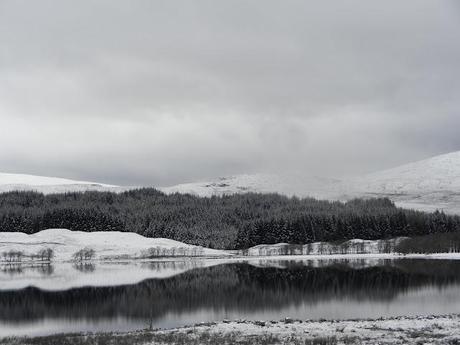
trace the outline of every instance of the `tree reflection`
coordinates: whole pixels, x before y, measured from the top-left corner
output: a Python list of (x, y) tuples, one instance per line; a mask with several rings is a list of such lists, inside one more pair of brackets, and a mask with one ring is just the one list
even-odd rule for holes
[[(460, 263), (454, 261), (432, 260), (397, 260), (381, 262), (381, 266), (366, 267), (361, 261), (351, 265), (338, 261), (327, 267), (317, 263), (307, 266), (301, 262), (281, 263), (271, 263), (279, 267), (261, 267), (239, 263), (191, 270), (179, 275), (164, 279), (150, 279), (134, 285), (78, 288), (62, 291), (45, 291), (33, 288), (11, 291), (0, 291), (0, 319), (8, 321), (26, 321), (50, 318), (76, 318), (94, 320), (123, 317), (137, 319), (156, 320), (167, 314), (191, 312), (205, 309), (218, 310), (239, 311), (243, 314), (261, 310), (280, 310), (287, 307), (305, 304), (312, 305), (333, 299), (343, 299), (359, 301), (390, 301), (403, 292), (428, 287), (446, 287), (455, 284), (460, 285)], [(73, 267), (81, 272), (92, 272), (96, 268), (88, 262)], [(53, 272), (48, 269), (41, 267), (42, 272)], [(11, 270), (20, 268), (10, 266)]]
[(49, 263), (32, 264), (16, 263), (10, 263), (6, 264), (0, 265), (0, 270), (2, 273), (10, 275), (10, 276), (21, 275), (27, 272), (37, 272), (42, 275), (49, 276), (54, 273), (54, 266)]
[(82, 262), (77, 262), (73, 264), (73, 267), (77, 270), (84, 273), (91, 273), (95, 271), (96, 269), (96, 265), (90, 262), (80, 261)]

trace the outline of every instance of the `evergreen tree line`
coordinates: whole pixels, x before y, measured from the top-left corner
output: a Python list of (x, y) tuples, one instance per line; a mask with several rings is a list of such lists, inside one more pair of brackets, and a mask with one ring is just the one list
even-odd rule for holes
[(302, 244), (320, 241), (341, 241), (354, 238), (369, 239), (382, 239), (400, 236), (416, 236), (437, 233), (455, 232), (460, 230), (460, 217), (446, 215), (442, 212), (426, 213), (397, 208), (389, 199), (352, 200), (344, 203), (310, 199), (291, 198), (275, 194), (257, 194), (253, 193), (205, 198), (186, 194), (167, 195), (152, 188), (146, 188), (119, 193), (99, 192), (74, 193), (45, 195), (34, 192), (12, 192), (0, 194), (0, 232), (22, 232), (30, 234), (49, 228), (62, 228), (81, 231), (121, 231), (134, 232), (147, 237), (162, 237), (213, 248), (242, 249), (258, 244), (283, 242), (297, 244)]
[(402, 236), (407, 237), (456, 232), (460, 231), (459, 216), (449, 216), (439, 211), (429, 214), (396, 208), (391, 211), (382, 209), (370, 214), (366, 214), (351, 212), (345, 212), (339, 215), (331, 214), (305, 214), (297, 215), (292, 218), (277, 218), (259, 220), (248, 224), (238, 231), (236, 243), (237, 248), (248, 248), (260, 244), (288, 243), (295, 244), (303, 244), (317, 242), (341, 242), (356, 238), (368, 240), (388, 239)]

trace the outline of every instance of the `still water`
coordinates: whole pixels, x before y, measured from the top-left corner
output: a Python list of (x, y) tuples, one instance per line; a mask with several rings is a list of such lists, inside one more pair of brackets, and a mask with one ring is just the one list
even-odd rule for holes
[(203, 322), (229, 319), (278, 320), (285, 317), (304, 319), (364, 318), (385, 316), (460, 313), (460, 262), (445, 260), (405, 260), (326, 260), (318, 261), (286, 260), (280, 261), (266, 260), (231, 262), (214, 261), (130, 263), (120, 264), (100, 264), (80, 266), (64, 265), (22, 267), (18, 266), (0, 266), (0, 337), (12, 335), (39, 335), (66, 332), (91, 331), (123, 331), (150, 328), (167, 328)]

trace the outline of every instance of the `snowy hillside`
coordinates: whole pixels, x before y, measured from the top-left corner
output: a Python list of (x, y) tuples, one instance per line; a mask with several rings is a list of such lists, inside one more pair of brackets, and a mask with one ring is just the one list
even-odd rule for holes
[[(408, 164), (395, 168), (341, 181), (329, 178), (311, 177), (308, 173), (279, 175), (271, 174), (246, 174), (220, 178), (215, 180), (181, 184), (158, 189), (168, 194), (175, 193), (186, 193), (202, 196), (206, 196), (253, 192), (266, 193), (278, 193), (290, 196), (307, 197), (332, 200), (346, 200), (358, 197), (390, 197), (398, 206), (428, 211), (441, 209), (449, 213), (460, 213), (460, 151), (459, 151)], [(0, 192), (15, 190), (35, 190), (46, 194), (53, 193), (94, 190), (119, 192), (131, 189), (131, 187), (119, 187), (110, 185), (54, 178), (15, 174), (0, 174)]]
[(16, 191), (18, 190), (23, 191), (27, 191), (31, 190), (41, 192), (46, 194), (53, 193), (76, 192), (92, 190), (106, 191), (107, 190), (114, 190), (118, 187), (111, 185), (91, 182), (70, 180), (62, 178), (38, 176), (33, 175), (21, 174), (0, 173), (0, 192)]
[(320, 198), (335, 198), (335, 192), (340, 184), (339, 180), (315, 177), (311, 177), (307, 175), (291, 174), (282, 176), (273, 174), (245, 174), (227, 177), (223, 177), (213, 181), (181, 184), (174, 186), (161, 188), (159, 189), (168, 194), (175, 193), (186, 193), (201, 196), (223, 195), (252, 192), (259, 193), (278, 193), (290, 196), (297, 196), (301, 197), (308, 196)]
[(64, 229), (47, 229), (31, 235), (23, 233), (18, 233), (0, 232), (0, 260), (7, 261), (8, 257), (3, 254), (12, 251), (19, 251), (23, 253), (23, 257), (22, 261), (32, 260), (31, 256), (35, 255), (42, 249), (49, 248), (54, 251), (54, 261), (65, 261), (72, 260), (73, 255), (78, 251), (84, 248), (89, 248), (95, 251), (95, 259), (140, 258), (148, 254), (151, 249), (155, 249), (155, 251), (167, 253), (165, 255), (180, 256), (186, 253), (191, 256), (206, 256), (223, 255), (222, 251), (209, 249), (190, 245), (180, 242), (168, 239), (160, 238), (147, 238), (134, 233), (116, 232), (88, 232), (72, 231)]
[(301, 197), (313, 197), (321, 199), (340, 200), (346, 200), (358, 197), (390, 197), (398, 206), (428, 211), (441, 209), (449, 213), (460, 213), (460, 151), (408, 164), (395, 168), (341, 181), (331, 179), (311, 178), (307, 176), (291, 175), (271, 175), (267, 174), (239, 175), (208, 182), (182, 184), (161, 189), (167, 193), (189, 193), (204, 196), (250, 192), (275, 192), (291, 196), (295, 195)]
[(350, 189), (370, 193), (393, 194), (421, 193), (445, 191), (450, 192), (454, 191), (460, 192), (460, 151), (459, 151), (408, 164), (395, 168), (378, 172), (364, 176), (360, 178), (353, 179), (349, 185)]
[(416, 162), (403, 165), (399, 167), (370, 174), (342, 182), (341, 193), (351, 196), (386, 196), (393, 200), (400, 206), (428, 211), (440, 209), (450, 213), (460, 213), (460, 151), (442, 155)]

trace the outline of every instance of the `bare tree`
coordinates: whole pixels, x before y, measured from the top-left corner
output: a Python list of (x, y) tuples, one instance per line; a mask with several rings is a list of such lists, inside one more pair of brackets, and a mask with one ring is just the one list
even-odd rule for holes
[(25, 254), (21, 251), (15, 250), (11, 250), (7, 252), (3, 252), (3, 256), (5, 261), (12, 262), (21, 262), (24, 255)]
[(91, 248), (86, 247), (82, 249), (73, 254), (73, 257), (74, 261), (85, 261), (92, 260), (95, 256), (95, 250)]
[(43, 248), (45, 249), (41, 249), (36, 255), (36, 257), (40, 258), (40, 260), (45, 261), (51, 261), (54, 256), (54, 251), (50, 248)]

